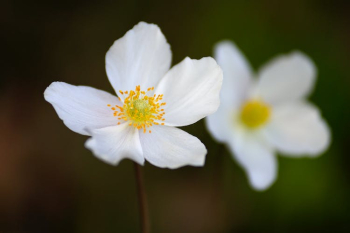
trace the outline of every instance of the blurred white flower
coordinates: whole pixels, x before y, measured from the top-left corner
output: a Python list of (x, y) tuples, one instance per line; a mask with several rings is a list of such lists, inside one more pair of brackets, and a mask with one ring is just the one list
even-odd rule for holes
[(326, 122), (321, 118), (319, 110), (306, 100), (315, 83), (316, 69), (312, 61), (305, 55), (299, 52), (295, 52), (275, 58), (262, 68), (259, 72), (256, 80), (251, 68), (242, 54), (234, 44), (228, 41), (216, 44), (215, 51), (215, 58), (223, 70), (224, 76), (223, 86), (221, 92), (221, 105), (216, 113), (206, 118), (206, 124), (213, 137), (221, 142), (226, 143), (237, 161), (245, 170), (249, 178), (250, 184), (257, 190), (267, 189), (275, 180), (277, 176), (277, 169), (276, 152), (293, 157), (309, 156), (314, 157), (323, 152), (328, 146), (330, 142), (330, 133)]
[(95, 156), (111, 164), (116, 165), (124, 158), (129, 158), (142, 165), (145, 159), (156, 166), (160, 167), (177, 168), (184, 165), (203, 166), (207, 150), (199, 139), (175, 127), (189, 125), (216, 111), (219, 105), (219, 94), (222, 82), (222, 71), (213, 58), (208, 57), (197, 60), (187, 58), (169, 70), (172, 56), (170, 47), (158, 26), (141, 22), (116, 41), (106, 54), (106, 69), (109, 80), (119, 97), (91, 87), (81, 86), (75, 86), (61, 82), (54, 82), (45, 91), (44, 95), (46, 100), (52, 104), (58, 115), (69, 129), (80, 134), (91, 136), (84, 145), (93, 152)]

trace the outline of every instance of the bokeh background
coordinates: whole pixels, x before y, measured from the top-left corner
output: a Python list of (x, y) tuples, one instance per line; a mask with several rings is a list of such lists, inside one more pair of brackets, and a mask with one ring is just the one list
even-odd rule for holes
[(99, 232), (103, 233), (122, 232), (139, 232), (139, 224), (134, 173), (132, 161), (124, 160), (116, 167), (105, 164), (94, 157), (83, 145), (87, 138), (72, 132), (60, 121), (51, 105), (44, 101), (43, 94), (46, 87), (53, 81), (62, 81), (77, 85), (86, 85), (113, 92), (105, 73), (104, 57), (111, 44), (140, 21), (159, 24), (172, 48), (174, 65), (187, 56), (198, 59), (212, 54), (213, 45), (224, 38), (235, 41), (256, 69), (276, 55), (298, 49), (309, 55), (318, 67), (318, 82), (310, 99), (320, 107), (332, 130), (332, 143), (328, 151), (316, 159), (293, 159), (279, 156), (279, 175), (276, 183), (265, 192), (256, 192), (250, 188), (243, 170), (236, 164), (223, 146), (216, 143), (205, 129), (203, 121), (183, 129), (203, 140), (209, 152), (204, 168), (185, 167), (177, 170), (162, 169), (146, 164), (144, 171), (152, 224), (152, 233), (199, 232), (210, 233), (233, 232), (350, 232), (350, 190), (349, 186), (350, 144), (350, 74), (349, 70), (350, 38), (350, 2), (346, 0), (340, 1), (296, 0), (290, 1), (268, 0), (255, 1), (243, 0), (168, 1), (160, 0), (147, 1), (75, 0), (49, 1), (3, 0), (0, 9), (1, 36), (0, 117), (0, 232), (8, 233), (37, 232), (51, 233), (59, 232), (76, 233)]

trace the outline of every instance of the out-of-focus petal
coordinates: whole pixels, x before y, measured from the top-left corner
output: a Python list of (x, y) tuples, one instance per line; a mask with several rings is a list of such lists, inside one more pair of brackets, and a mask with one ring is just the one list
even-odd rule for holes
[(252, 82), (253, 73), (249, 63), (246, 59), (242, 53), (233, 42), (229, 41), (223, 41), (218, 43), (217, 43), (214, 49), (214, 57), (222, 69), (224, 77), (223, 84), (220, 96), (221, 96), (221, 104), (228, 108), (234, 109), (239, 108), (243, 100), (248, 96), (250, 87)]
[(263, 100), (273, 105), (294, 101), (305, 97), (310, 93), (315, 83), (316, 71), (316, 67), (310, 58), (300, 52), (294, 52), (288, 55), (279, 56), (271, 61), (261, 69), (259, 76), (258, 87), (257, 87), (259, 95), (263, 98)]
[(232, 109), (228, 108), (223, 105), (220, 105), (219, 109), (214, 113), (206, 117), (205, 120), (206, 126), (209, 131), (214, 138), (220, 142), (225, 142), (229, 140), (230, 140), (232, 133), (235, 129), (234, 128), (234, 117), (233, 119), (234, 114)]
[(303, 102), (297, 102), (288, 104), (274, 108), (273, 115), (271, 121), (265, 129), (265, 133), (269, 141), (282, 153), (292, 156), (300, 156), (304, 155), (315, 156), (321, 153), (327, 149), (330, 143), (330, 130), (326, 123), (322, 118), (317, 108), (310, 104)]
[(232, 139), (228, 144), (231, 151), (238, 162), (245, 170), (248, 176), (251, 185), (254, 189), (259, 190), (264, 190), (270, 187), (277, 178), (277, 164), (276, 157), (268, 143), (264, 139), (261, 135), (249, 132), (245, 132), (236, 132)]

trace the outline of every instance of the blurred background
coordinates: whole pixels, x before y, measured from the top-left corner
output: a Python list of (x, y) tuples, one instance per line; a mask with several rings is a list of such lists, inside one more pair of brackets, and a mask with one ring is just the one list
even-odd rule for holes
[(207, 146), (208, 152), (205, 168), (184, 167), (176, 170), (162, 169), (146, 164), (144, 171), (153, 233), (202, 232), (206, 233), (237, 232), (350, 232), (350, 169), (349, 145), (350, 141), (350, 74), (349, 70), (350, 38), (350, 1), (313, 0), (309, 1), (299, 0), (288, 1), (268, 0), (255, 1), (239, 0), (220, 1), (216, 0), (194, 1), (187, 0), (167, 1), (162, 0), (144, 1), (78, 0), (45, 1), (3, 0), (0, 9), (2, 67), (0, 78), (0, 233), (48, 232), (86, 233), (139, 232), (139, 222), (133, 165), (130, 160), (124, 160), (116, 167), (108, 165), (95, 158), (90, 151), (84, 148), (85, 137), (74, 133), (64, 126), (51, 105), (44, 101), (43, 94), (46, 87), (53, 81), (62, 81), (76, 85), (86, 85), (113, 92), (105, 73), (104, 57), (111, 44), (140, 21), (158, 24), (172, 47), (174, 65), (187, 56), (198, 59), (212, 54), (213, 45), (224, 38), (235, 41), (256, 69), (276, 55), (298, 49), (309, 55), (318, 67), (318, 80), (311, 99), (320, 109), (331, 127), (333, 140), (330, 149), (317, 159), (293, 159), (279, 156), (279, 175), (275, 184), (265, 192), (256, 192), (249, 187), (246, 176), (223, 146), (216, 143), (205, 129), (203, 121), (183, 129), (197, 137)]

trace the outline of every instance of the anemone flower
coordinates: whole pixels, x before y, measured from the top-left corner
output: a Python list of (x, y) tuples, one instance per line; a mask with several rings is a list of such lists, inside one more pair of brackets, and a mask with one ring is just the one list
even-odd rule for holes
[(70, 130), (80, 134), (90, 136), (85, 145), (95, 156), (112, 165), (117, 165), (123, 158), (129, 158), (142, 166), (146, 160), (158, 167), (176, 168), (187, 165), (198, 166), (203, 166), (207, 152), (205, 147), (199, 139), (175, 127), (190, 125), (216, 111), (219, 106), (219, 94), (222, 82), (222, 71), (213, 58), (208, 57), (197, 60), (186, 58), (170, 70), (172, 55), (170, 47), (158, 26), (141, 22), (115, 42), (106, 54), (106, 69), (108, 78), (118, 96), (88, 86), (76, 86), (61, 82), (53, 82), (44, 92), (45, 100), (52, 104), (59, 117)]
[(255, 75), (250, 66), (242, 54), (234, 44), (228, 41), (224, 41), (215, 45), (215, 58), (223, 70), (224, 80), (221, 96), (221, 104), (217, 112), (205, 119), (207, 127), (215, 139), (226, 144), (239, 164), (243, 167), (246, 172), (252, 187), (258, 190), (267, 189), (275, 180), (277, 176), (277, 164), (276, 153), (291, 157), (300, 157), (305, 156), (314, 157), (322, 153), (328, 147), (330, 140), (330, 134), (328, 126), (321, 116), (318, 108), (305, 99), (310, 93), (316, 81), (316, 68), (312, 61), (304, 54), (300, 52), (295, 52), (277, 57), (268, 63)]

